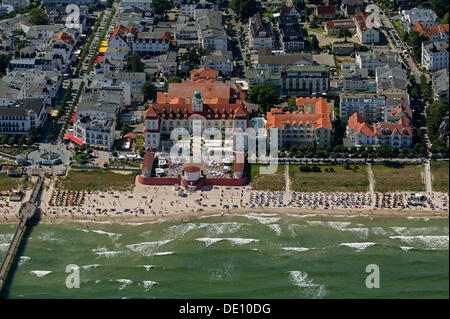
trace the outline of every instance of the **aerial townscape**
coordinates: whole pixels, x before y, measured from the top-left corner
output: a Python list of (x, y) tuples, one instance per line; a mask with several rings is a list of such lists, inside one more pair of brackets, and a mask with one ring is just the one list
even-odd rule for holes
[[(275, 244), (284, 254), (308, 256), (313, 244), (330, 247), (323, 237), (327, 228), (337, 249), (352, 250), (352, 254), (401, 255), (417, 249), (447, 261), (434, 270), (448, 280), (449, 121), (449, 4), (442, 0), (0, 0), (0, 259), (0, 288), (5, 298), (72, 298), (72, 292), (49, 286), (43, 296), (33, 291), (43, 278), (63, 278), (66, 264), (87, 263), (82, 269), (102, 270), (104, 260), (137, 254), (141, 258), (167, 258), (175, 269), (183, 263), (178, 241), (195, 241), (195, 249), (208, 249), (216, 254), (212, 247), (251, 248), (251, 255), (264, 250), (266, 232), (280, 242), (287, 235), (292, 242)], [(162, 274), (156, 281), (114, 278), (119, 290), (105, 296), (92, 282), (84, 297), (117, 298), (125, 296), (139, 297), (151, 292), (160, 298), (248, 298), (254, 295), (233, 292), (227, 282), (238, 282), (245, 256), (222, 264), (214, 271), (190, 265), (193, 278), (209, 271), (209, 280), (225, 285), (210, 294), (188, 294), (201, 289), (202, 279), (185, 285), (185, 293), (168, 291)], [(307, 270), (283, 269), (296, 291), (263, 295), (255, 282), (255, 296), (265, 298), (377, 297), (356, 288), (346, 296), (327, 288), (329, 277), (314, 276), (314, 266)], [(386, 291), (386, 296), (448, 298), (448, 288), (419, 277), (429, 295), (418, 291), (399, 295), (401, 290)], [(83, 251), (77, 260), (46, 259), (44, 246), (58, 256), (63, 241)], [(157, 261), (133, 260), (134, 266), (150, 262), (147, 272)], [(186, 243), (191, 260), (200, 253)], [(261, 271), (249, 264), (249, 274)], [(399, 284), (392, 271), (392, 285)], [(340, 240), (338, 232), (350, 237)]]

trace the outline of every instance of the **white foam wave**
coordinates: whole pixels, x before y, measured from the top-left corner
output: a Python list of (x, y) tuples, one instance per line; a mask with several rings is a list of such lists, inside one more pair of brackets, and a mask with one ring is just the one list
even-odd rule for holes
[(47, 275), (53, 272), (51, 271), (38, 270), (34, 270), (29, 273), (32, 273), (34, 275), (36, 275), (38, 277), (42, 277)]
[(429, 250), (448, 250), (449, 246), (449, 236), (432, 236), (434, 235), (426, 236), (422, 235), (414, 236), (408, 236), (402, 235), (400, 236), (390, 236), (391, 239), (398, 239), (407, 244), (411, 245), (415, 248), (423, 248)]
[(371, 232), (376, 235), (382, 235), (382, 236), (387, 234), (387, 232), (381, 227), (371, 227), (370, 229), (370, 233)]
[(122, 285), (119, 289), (119, 290), (123, 290), (124, 289), (128, 286), (130, 286), (133, 282), (132, 280), (126, 279), (117, 279), (116, 281), (122, 284)]
[(20, 256), (19, 261), (19, 266), (22, 265), (28, 261), (31, 260), (31, 257), (25, 256)]
[(369, 229), (367, 228), (347, 228), (342, 230), (353, 232), (356, 233), (360, 236), (365, 238), (368, 237), (369, 233)]
[(448, 227), (443, 227), (445, 228), (439, 227), (390, 227), (394, 232), (400, 235), (404, 235), (408, 236), (415, 235), (425, 235), (435, 233), (437, 232), (440, 233), (448, 234)]
[(14, 235), (15, 234), (0, 234), (0, 241), (1, 243), (10, 242), (12, 239)]
[(45, 241), (55, 241), (59, 240), (53, 237), (54, 233), (54, 232), (47, 231), (45, 232), (44, 232), (40, 235), (36, 238), (38, 238)]
[(310, 248), (300, 247), (284, 247), (281, 249), (288, 251), (295, 251), (302, 252), (310, 250)]
[(87, 223), (104, 224), (113, 224), (113, 222), (111, 221), (103, 221), (87, 220), (75, 220), (75, 222), (82, 223)]
[(170, 252), (170, 251), (168, 252), (162, 252), (154, 253), (150, 256), (159, 256), (172, 255), (176, 253), (174, 252)]
[(307, 221), (305, 222), (311, 226), (318, 226), (327, 227), (338, 230), (342, 230), (344, 229), (352, 223), (350, 222), (346, 222), (322, 221)]
[(98, 256), (107, 257), (105, 258), (110, 258), (115, 256), (121, 253), (120, 251), (103, 251), (99, 252), (96, 252), (94, 253)]
[(153, 265), (141, 265), (143, 266), (139, 266), (145, 268), (146, 270), (147, 271), (151, 271), (149, 270), (156, 267)]
[(113, 233), (111, 232), (107, 232), (100, 230), (92, 230), (92, 232), (103, 235), (107, 235), (110, 239), (114, 240), (118, 240), (122, 235), (122, 234)]
[(400, 246), (401, 249), (405, 251), (410, 251), (408, 250), (414, 249), (414, 247), (404, 246)]
[(153, 281), (143, 281), (142, 284), (145, 290), (145, 291), (149, 291), (154, 285), (158, 285), (160, 283)]
[(274, 217), (261, 217), (262, 214), (257, 214), (252, 213), (248, 214), (240, 215), (251, 219), (256, 220), (263, 224), (269, 224), (277, 222), (281, 219), (280, 218)]
[(296, 286), (302, 289), (307, 296), (307, 297), (315, 299), (323, 298), (326, 294), (325, 285), (321, 285), (317, 284), (310, 278), (306, 272), (296, 271), (290, 271), (289, 274), (290, 274), (291, 282)]
[(2, 252), (6, 252), (8, 249), (10, 244), (8, 243), (2, 243), (4, 244), (0, 244), (0, 251)]
[(88, 265), (82, 266), (82, 269), (88, 270), (92, 268), (96, 268), (100, 266), (99, 264), (92, 264)]
[(278, 235), (276, 236), (281, 236), (282, 231), (280, 225), (278, 224), (269, 224), (271, 225), (266, 225), (270, 228)]
[(303, 214), (305, 215), (297, 214), (287, 214), (288, 216), (295, 217), (299, 217), (303, 218), (308, 217), (315, 217), (318, 215), (316, 214)]
[(407, 219), (410, 220), (424, 220), (426, 222), (430, 220), (430, 218), (426, 217), (422, 217), (408, 216)]
[(258, 239), (240, 238), (211, 238), (205, 237), (207, 238), (197, 238), (196, 240), (200, 241), (205, 243), (207, 247), (215, 243), (222, 241), (228, 241), (232, 243), (234, 245), (243, 245), (255, 242), (259, 242), (259, 240)]
[(168, 243), (172, 241), (173, 240), (161, 240), (163, 241), (143, 242), (134, 244), (126, 245), (126, 247), (133, 251), (141, 254), (147, 256), (151, 255), (155, 249)]
[(376, 244), (377, 243), (371, 242), (358, 242), (356, 243), (341, 243), (340, 246), (344, 246), (348, 247), (353, 248), (357, 251), (359, 252), (363, 251), (367, 248)]

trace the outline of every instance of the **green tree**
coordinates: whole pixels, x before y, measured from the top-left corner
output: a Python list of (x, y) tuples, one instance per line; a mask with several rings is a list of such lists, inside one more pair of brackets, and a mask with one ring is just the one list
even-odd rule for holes
[(152, 82), (145, 82), (142, 87), (141, 90), (141, 92), (144, 96), (144, 100), (148, 100), (150, 99), (154, 100), (156, 96), (157, 89), (156, 88)]
[(277, 103), (279, 98), (278, 87), (274, 84), (270, 82), (263, 83), (257, 84), (251, 87), (250, 94), (250, 101), (254, 103), (259, 104), (261, 111), (265, 113), (269, 111), (270, 107)]
[(151, 4), (151, 8), (152, 7), (154, 13), (158, 15), (163, 15), (167, 11), (174, 7), (173, 6), (172, 2), (168, 0), (153, 0)]
[(141, 60), (141, 58), (138, 52), (135, 52), (130, 56), (127, 64), (128, 70), (130, 70), (132, 72), (143, 72), (144, 68), (144, 64)]
[(448, 18), (449, 7), (449, 3), (448, 0), (431, 0), (431, 6), (433, 10), (437, 15), (439, 17), (443, 17), (446, 13)]
[(182, 81), (183, 80), (179, 77), (175, 75), (171, 75), (173, 76), (169, 76), (167, 79), (167, 83), (181, 83)]
[(429, 39), (429, 37), (425, 35), (422, 35), (416, 31), (412, 31), (408, 33), (407, 32), (408, 36), (406, 40), (405, 40), (411, 47), (413, 51), (414, 56), (417, 61), (420, 61), (421, 59), (422, 46), (422, 42), (430, 40)]
[(305, 0), (294, 0), (293, 3), (295, 7), (299, 10), (304, 10), (306, 7), (304, 1)]
[(256, 0), (231, 0), (230, 2), (230, 6), (234, 11), (240, 18), (241, 19), (245, 21), (250, 17), (252, 16), (258, 11), (257, 6)]
[(288, 99), (288, 106), (291, 111), (295, 111), (297, 108), (296, 101), (297, 97), (295, 96), (290, 96)]
[(314, 51), (318, 51), (319, 49), (319, 42), (316, 36), (315, 35), (311, 35), (310, 46), (311, 44), (311, 49)]
[(4, 75), (5, 74), (10, 60), (11, 60), (11, 56), (6, 54), (0, 54), (0, 75)]
[(351, 31), (347, 28), (342, 28), (340, 29), (339, 29), (338, 33), (338, 37), (346, 39), (345, 40), (345, 42), (347, 42), (347, 38), (352, 36), (352, 35)]
[(49, 18), (47, 14), (43, 9), (39, 8), (35, 8), (30, 11), (30, 22), (35, 25), (44, 25), (48, 24)]
[(440, 22), (442, 24), (449, 24), (449, 12), (446, 12), (442, 18)]

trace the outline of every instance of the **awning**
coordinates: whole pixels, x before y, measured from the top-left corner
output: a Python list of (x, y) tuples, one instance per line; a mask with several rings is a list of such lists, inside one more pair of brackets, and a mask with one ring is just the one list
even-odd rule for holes
[(73, 132), (69, 133), (66, 133), (64, 136), (65, 141), (66, 140), (69, 139), (73, 142), (81, 146), (85, 144), (84, 142), (74, 136)]
[(75, 118), (76, 112), (76, 110), (75, 110), (72, 115), (71, 120), (70, 118), (70, 122), (73, 122)]

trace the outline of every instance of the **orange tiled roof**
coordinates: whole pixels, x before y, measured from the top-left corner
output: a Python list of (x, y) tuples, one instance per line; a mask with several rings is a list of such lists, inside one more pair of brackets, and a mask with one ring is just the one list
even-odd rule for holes
[[(368, 30), (367, 23), (366, 25), (366, 20), (368, 16), (365, 13), (361, 12), (356, 17), (355, 15), (354, 20), (359, 27), (359, 28), (362, 32)], [(373, 28), (374, 30), (378, 30), (377, 28)]]
[(135, 27), (126, 28), (122, 25), (118, 25), (113, 32), (108, 42), (110, 41), (117, 36), (119, 36), (123, 41), (127, 42), (126, 35), (130, 33), (134, 35), (136, 34), (137, 30)]
[(190, 71), (191, 77), (191, 82), (197, 81), (203, 79), (208, 79), (208, 80), (212, 79), (216, 79), (219, 73), (218, 71), (207, 67), (201, 67), (201, 68)]
[(59, 40), (63, 41), (68, 44), (70, 44), (74, 41), (71, 35), (68, 34), (64, 32), (60, 32), (62, 33), (59, 33), (56, 37), (57, 42)]
[(407, 109), (401, 104), (399, 104), (396, 108), (391, 111), (391, 115), (395, 116), (396, 115), (401, 113), (402, 112), (403, 112), (408, 115), (409, 118), (412, 118), (412, 111), (411, 109)]
[(362, 134), (366, 136), (385, 135), (391, 135), (396, 132), (401, 135), (411, 135), (412, 131), (409, 125), (409, 121), (406, 117), (402, 117), (397, 123), (382, 123), (370, 125), (366, 123), (365, 119), (360, 115), (356, 112), (351, 115), (348, 121), (348, 127), (353, 130), (354, 135)]
[(324, 98), (305, 98), (301, 97), (296, 100), (296, 106), (303, 106), (307, 103), (315, 103), (315, 113), (305, 112), (284, 112), (279, 108), (272, 108), (270, 112), (267, 113), (267, 128), (277, 127), (282, 130), (286, 124), (313, 124), (315, 129), (322, 127), (330, 129), (332, 128), (330, 120), (331, 106)]
[(440, 24), (436, 26), (423, 26), (420, 22), (416, 22), (413, 26), (412, 28), (413, 30), (418, 32), (422, 35), (426, 35), (430, 37), (434, 34), (447, 33), (449, 32), (449, 24)]

